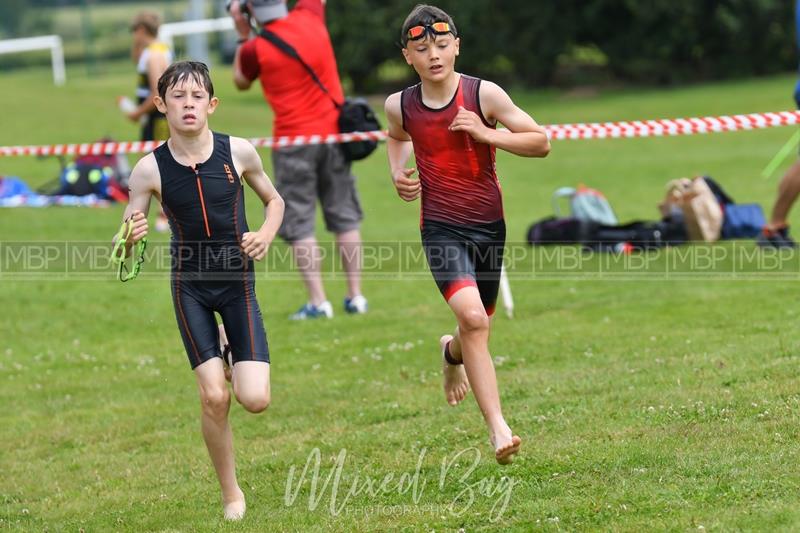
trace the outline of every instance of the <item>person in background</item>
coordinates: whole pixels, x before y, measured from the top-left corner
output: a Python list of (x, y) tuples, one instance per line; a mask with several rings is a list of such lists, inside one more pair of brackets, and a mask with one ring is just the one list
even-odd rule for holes
[[(273, 133), (275, 137), (337, 134), (339, 110), (333, 102), (342, 103), (344, 98), (333, 49), (326, 25), (324, 0), (299, 0), (290, 11), (283, 0), (232, 1), (230, 11), (240, 38), (234, 61), (234, 83), (239, 90), (248, 90), (256, 79), (260, 82), (264, 96), (275, 115)], [(361, 291), (361, 244), (360, 225), (363, 215), (350, 162), (346, 160), (338, 145), (321, 145), (274, 148), (272, 155), (276, 187), (286, 203), (286, 211), (279, 235), (291, 245), (295, 262), (307, 289), (308, 299), (290, 319), (333, 318), (333, 308), (327, 298), (321, 276), (321, 252), (315, 236), (316, 202), (320, 201), (327, 230), (334, 233), (347, 280), (347, 294), (344, 300), (344, 311), (353, 315), (367, 312), (367, 301)], [(251, 17), (258, 26), (273, 33), (290, 45), (313, 70), (329, 94), (325, 93), (302, 64), (262, 37), (251, 38)]]
[[(173, 60), (173, 54), (168, 45), (158, 40), (158, 33), (161, 19), (157, 13), (149, 11), (141, 11), (133, 20), (130, 27), (133, 42), (131, 52), (132, 58), (137, 67), (136, 103), (123, 97), (119, 99), (120, 107), (130, 121), (141, 124), (140, 141), (163, 141), (169, 137), (169, 130), (165, 116), (156, 107), (153, 99), (157, 92), (157, 82)], [(161, 210), (155, 225), (156, 231), (165, 232), (169, 230), (168, 220)]]
[[(757, 240), (758, 245), (765, 248), (794, 248), (798, 245), (789, 234), (788, 216), (790, 211), (800, 194), (800, 159), (797, 159), (792, 165), (781, 180), (768, 224), (763, 228), (762, 233)], [(800, 0), (797, 0), (795, 18), (798, 49), (800, 49)], [(794, 97), (796, 105), (800, 109), (800, 78), (795, 84)]]

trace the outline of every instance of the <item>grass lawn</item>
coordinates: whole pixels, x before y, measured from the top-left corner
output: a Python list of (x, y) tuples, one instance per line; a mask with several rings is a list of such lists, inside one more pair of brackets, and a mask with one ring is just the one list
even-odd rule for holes
[[(522, 455), (508, 468), (495, 465), (481, 417), (472, 397), (455, 410), (445, 404), (440, 384), (437, 338), (454, 327), (452, 318), (418, 257), (418, 205), (402, 203), (389, 183), (384, 149), (355, 167), (366, 217), (362, 233), (369, 244), (364, 286), (371, 308), (366, 316), (347, 317), (340, 308), (345, 284), (330, 254), (326, 263), (326, 285), (338, 315), (327, 322), (290, 323), (286, 317), (305, 301), (301, 282), (287, 266), (286, 245), (277, 242), (259, 273), (257, 288), (272, 353), (273, 403), (265, 415), (252, 416), (235, 404), (231, 410), (240, 482), (248, 498), (248, 515), (240, 524), (223, 524), (217, 484), (199, 430), (197, 392), (177, 331), (166, 274), (151, 258), (138, 280), (122, 285), (109, 270), (96, 269), (84, 277), (52, 265), (23, 275), (19, 250), (34, 250), (25, 243), (92, 243), (102, 250), (118, 226), (122, 208), (0, 209), (0, 381), (0, 529), (48, 531), (481, 531), (797, 530), (800, 525), (800, 386), (800, 332), (797, 327), (800, 256), (756, 255), (752, 242), (681, 248), (626, 261), (584, 256), (569, 247), (544, 255), (521, 246), (528, 224), (551, 213), (550, 196), (555, 187), (584, 183), (604, 191), (622, 220), (655, 219), (666, 181), (683, 176), (712, 174), (736, 200), (770, 207), (780, 174), (766, 181), (758, 174), (793, 131), (782, 129), (676, 138), (555, 142), (551, 156), (541, 162), (498, 153), (510, 247), (518, 253), (509, 270), (516, 303), (514, 320), (497, 313), (491, 341), (506, 417), (524, 441)], [(0, 92), (5, 96), (0, 145), (81, 142), (109, 135), (119, 140), (135, 139), (136, 127), (120, 118), (114, 96), (132, 92), (130, 72), (119, 66), (101, 78), (86, 78), (84, 69), (69, 70), (67, 86), (55, 88), (46, 69), (0, 75)], [(790, 109), (794, 77), (781, 77), (669, 90), (622, 91), (580, 96), (547, 91), (513, 94), (540, 123), (714, 115)], [(225, 68), (212, 71), (221, 103), (211, 122), (215, 129), (246, 137), (269, 135), (271, 117), (257, 90), (237, 95)], [(59, 172), (55, 159), (0, 158), (0, 174), (17, 175), (36, 186)], [(261, 210), (250, 194), (247, 213), (251, 226), (261, 223)], [(314, 458), (319, 457), (318, 484), (312, 485)], [(406, 250), (413, 259), (402, 263), (396, 250)], [(168, 239), (152, 235), (154, 251)], [(320, 240), (331, 240), (318, 223)]]

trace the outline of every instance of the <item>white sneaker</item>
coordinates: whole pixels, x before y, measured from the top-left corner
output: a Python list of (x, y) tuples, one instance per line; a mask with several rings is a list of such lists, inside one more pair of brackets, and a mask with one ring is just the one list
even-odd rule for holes
[(333, 318), (334, 315), (332, 306), (329, 301), (325, 301), (316, 307), (327, 319)]
[(368, 301), (364, 296), (360, 294), (352, 298), (344, 298), (344, 309), (347, 313), (352, 314), (363, 314), (367, 312), (368, 308)]
[(292, 320), (302, 320), (320, 318), (333, 318), (333, 308), (329, 301), (326, 301), (316, 306), (309, 303), (305, 304), (296, 312), (288, 317)]

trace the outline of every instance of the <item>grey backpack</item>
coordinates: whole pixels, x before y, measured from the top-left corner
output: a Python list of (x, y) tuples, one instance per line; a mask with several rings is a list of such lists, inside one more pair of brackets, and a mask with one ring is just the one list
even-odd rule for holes
[(618, 224), (618, 220), (605, 196), (600, 191), (581, 185), (576, 188), (570, 187), (563, 187), (556, 190), (553, 194), (552, 201), (555, 215), (560, 218), (565, 217), (561, 213), (559, 202), (560, 198), (568, 198), (570, 203), (571, 217), (584, 221), (595, 222), (604, 225), (613, 226)]

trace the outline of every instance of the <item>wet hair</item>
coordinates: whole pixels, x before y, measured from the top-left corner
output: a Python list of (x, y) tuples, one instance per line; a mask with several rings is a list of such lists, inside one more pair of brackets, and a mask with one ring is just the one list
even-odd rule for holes
[(405, 20), (402, 27), (401, 34), (401, 43), (404, 48), (407, 46), (408, 40), (407, 34), (410, 28), (421, 25), (424, 26), (430, 25), (436, 22), (446, 22), (449, 24), (454, 36), (458, 35), (457, 29), (451, 16), (438, 7), (424, 4), (419, 4), (414, 7)]
[(208, 68), (204, 63), (193, 61), (180, 61), (170, 65), (161, 76), (158, 81), (158, 93), (162, 100), (165, 100), (166, 93), (168, 89), (191, 78), (199, 85), (206, 89), (211, 99), (214, 95), (214, 90)]

